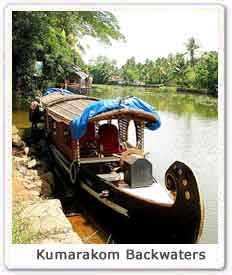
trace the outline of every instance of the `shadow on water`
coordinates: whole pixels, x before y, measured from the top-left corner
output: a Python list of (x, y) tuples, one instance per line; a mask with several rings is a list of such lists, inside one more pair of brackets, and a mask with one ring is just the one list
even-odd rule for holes
[(64, 173), (55, 164), (54, 169), (56, 186), (55, 195), (62, 203), (63, 210), (74, 229), (85, 243), (93, 243), (97, 244), (110, 243), (132, 244), (153, 243), (172, 243), (170, 239), (167, 239), (168, 234), (164, 234), (167, 228), (167, 233), (170, 228), (159, 227), (158, 220), (156, 225), (150, 223), (150, 221), (143, 220), (132, 220), (122, 215), (120, 215), (91, 196), (77, 186), (73, 186)]
[(175, 231), (170, 234), (171, 230), (169, 221), (159, 223), (159, 219), (153, 216), (153, 219), (147, 220), (140, 217), (129, 218), (119, 214), (95, 199), (83, 190), (78, 188), (78, 184), (74, 187), (63, 173), (55, 166), (56, 182), (56, 197), (60, 199), (64, 212), (68, 218), (74, 229), (85, 243), (104, 244), (102, 243), (134, 244), (156, 244), (181, 243), (185, 240), (175, 238)]
[(97, 244), (106, 243), (119, 243), (124, 244), (128, 243), (133, 244), (138, 243), (169, 243), (169, 240), (162, 239), (160, 235), (155, 232), (151, 232), (145, 223), (135, 224), (127, 218), (118, 214), (109, 208), (103, 205), (95, 199), (83, 191), (78, 192), (71, 188), (68, 191), (67, 182), (65, 188), (63, 183), (56, 192), (56, 195), (61, 201), (64, 212), (75, 230), (85, 243), (93, 243)]
[[(73, 187), (70, 181), (64, 179), (68, 177), (62, 173), (59, 168), (55, 164), (54, 168), (55, 180), (56, 184), (55, 195), (62, 203), (63, 210), (68, 219), (72, 225), (73, 229), (78, 233), (84, 243), (92, 243), (97, 244), (112, 243), (114, 242), (111, 231), (110, 232), (110, 227), (107, 227), (107, 223), (105, 219), (105, 214), (97, 207), (96, 202), (90, 202), (87, 197), (80, 194), (78, 189)], [(104, 221), (102, 224), (102, 214), (104, 217)]]

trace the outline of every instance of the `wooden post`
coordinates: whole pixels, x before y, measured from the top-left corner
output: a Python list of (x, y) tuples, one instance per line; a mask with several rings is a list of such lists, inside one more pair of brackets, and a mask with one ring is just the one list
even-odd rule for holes
[(77, 140), (77, 151), (75, 152), (77, 152), (76, 156), (76, 160), (78, 164), (79, 168), (80, 166), (80, 147), (79, 140)]
[(145, 124), (142, 120), (141, 125), (141, 135), (140, 148), (138, 148), (142, 151), (144, 151), (144, 132)]
[(143, 121), (139, 122), (140, 121), (134, 121), (136, 130), (136, 146), (139, 150), (144, 151), (144, 133), (145, 123)]

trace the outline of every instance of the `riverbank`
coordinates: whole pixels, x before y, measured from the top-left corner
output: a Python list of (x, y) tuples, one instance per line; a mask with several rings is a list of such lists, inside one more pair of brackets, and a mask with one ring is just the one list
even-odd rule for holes
[(105, 87), (109, 88), (109, 87), (121, 89), (127, 88), (130, 89), (140, 89), (149, 91), (160, 92), (176, 92), (176, 87), (174, 86), (155, 85), (127, 85), (103, 84), (93, 84), (92, 87), (93, 89), (99, 87), (103, 88)]
[(12, 186), (12, 205), (13, 209), (12, 226), (12, 239), (13, 243), (21, 244), (36, 243), (74, 243), (78, 244), (83, 243), (81, 239), (73, 229), (71, 224), (67, 219), (63, 212), (60, 200), (54, 197), (54, 189), (55, 181), (54, 176), (48, 165), (43, 157), (46, 153), (47, 148), (46, 141), (42, 138), (38, 140), (29, 147), (26, 144), (19, 134), (19, 130), (13, 125), (12, 138), (13, 149), (12, 164), (13, 169)]
[(209, 96), (213, 96), (218, 97), (217, 90), (213, 91), (206, 89), (193, 88), (176, 86), (160, 84), (142, 84), (138, 85), (134, 84), (113, 84), (110, 83), (106, 84), (93, 84), (96, 85), (104, 85), (117, 86), (126, 87), (143, 88), (148, 89), (150, 88), (157, 92), (174, 92), (194, 94), (204, 95)]
[(218, 95), (218, 91), (210, 91), (206, 89), (189, 88), (187, 87), (177, 87), (176, 90), (176, 92), (180, 93), (184, 93), (189, 94), (187, 93), (194, 94), (203, 95), (216, 97), (217, 99)]

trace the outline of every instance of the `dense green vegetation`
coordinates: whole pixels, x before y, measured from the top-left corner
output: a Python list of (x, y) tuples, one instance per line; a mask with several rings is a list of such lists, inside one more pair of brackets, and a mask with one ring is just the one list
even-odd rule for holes
[(207, 89), (211, 91), (215, 90), (217, 86), (218, 76), (218, 55), (216, 51), (204, 52), (196, 58), (196, 52), (199, 48), (199, 47), (194, 38), (190, 38), (185, 45), (186, 47), (186, 52), (182, 53), (170, 54), (166, 57), (157, 58), (156, 60), (151, 60), (147, 59), (144, 63), (137, 63), (134, 57), (129, 58), (124, 65), (120, 69), (116, 67), (116, 62), (100, 56), (94, 63), (89, 66), (89, 70), (93, 75), (95, 83), (108, 83), (115, 75), (119, 78), (120, 77), (125, 84), (132, 84), (137, 82), (147, 84), (172, 85), (176, 86), (203, 89)]
[(94, 37), (106, 43), (110, 44), (112, 39), (124, 39), (119, 27), (116, 17), (112, 14), (108, 12), (86, 11), (52, 12), (42, 11), (15, 11), (13, 13), (12, 26), (13, 38), (12, 36), (13, 50), (13, 88), (20, 86), (27, 90), (31, 90), (34, 79), (38, 76), (36, 65), (36, 61), (42, 62), (43, 66), (42, 72), (39, 76), (45, 86), (47, 80), (58, 81), (63, 80), (66, 73), (66, 68), (71, 64), (76, 64), (84, 69), (85, 65), (82, 59), (82, 52), (84, 49), (81, 40), (85, 35)]
[(110, 80), (113, 75), (118, 74), (119, 74), (119, 70), (116, 65), (117, 64), (116, 60), (111, 60), (106, 57), (102, 56), (99, 56), (92, 64), (88, 66), (90, 68), (88, 68), (93, 77), (95, 83), (102, 84), (106, 83)]
[(94, 83), (101, 84), (106, 84), (113, 80), (121, 81), (121, 84), (152, 84), (193, 88), (202, 89), (215, 90), (217, 86), (218, 62), (218, 53), (213, 51), (200, 54), (198, 53), (200, 47), (194, 38), (190, 38), (185, 44), (186, 49), (186, 53), (171, 53), (166, 57), (160, 57), (155, 60), (147, 59), (144, 63), (136, 62), (135, 57), (129, 58), (123, 66), (119, 68), (116, 61), (103, 56), (100, 56), (90, 64), (85, 64), (82, 58), (84, 49), (82, 41), (84, 36), (91, 36), (106, 43), (110, 44), (112, 40), (125, 40), (123, 34), (121, 34), (119, 25), (116, 17), (111, 12), (87, 11), (69, 11), (65, 12), (31, 11), (15, 11), (13, 14), (12, 26), (13, 34), (12, 38), (13, 46), (13, 90), (21, 89), (29, 92), (33, 90), (33, 86), (36, 82), (39, 88), (47, 87), (49, 82), (54, 84), (63, 81), (67, 73), (67, 68), (72, 64), (78, 65), (83, 70), (90, 73), (93, 77)]

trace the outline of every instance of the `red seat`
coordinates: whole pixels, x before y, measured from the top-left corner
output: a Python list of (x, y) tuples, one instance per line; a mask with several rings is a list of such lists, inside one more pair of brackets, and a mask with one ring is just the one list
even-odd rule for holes
[(101, 153), (106, 154), (120, 153), (121, 151), (119, 139), (119, 135), (118, 130), (116, 126), (112, 124), (104, 124), (99, 127), (98, 136), (99, 134), (98, 141), (100, 148)]

